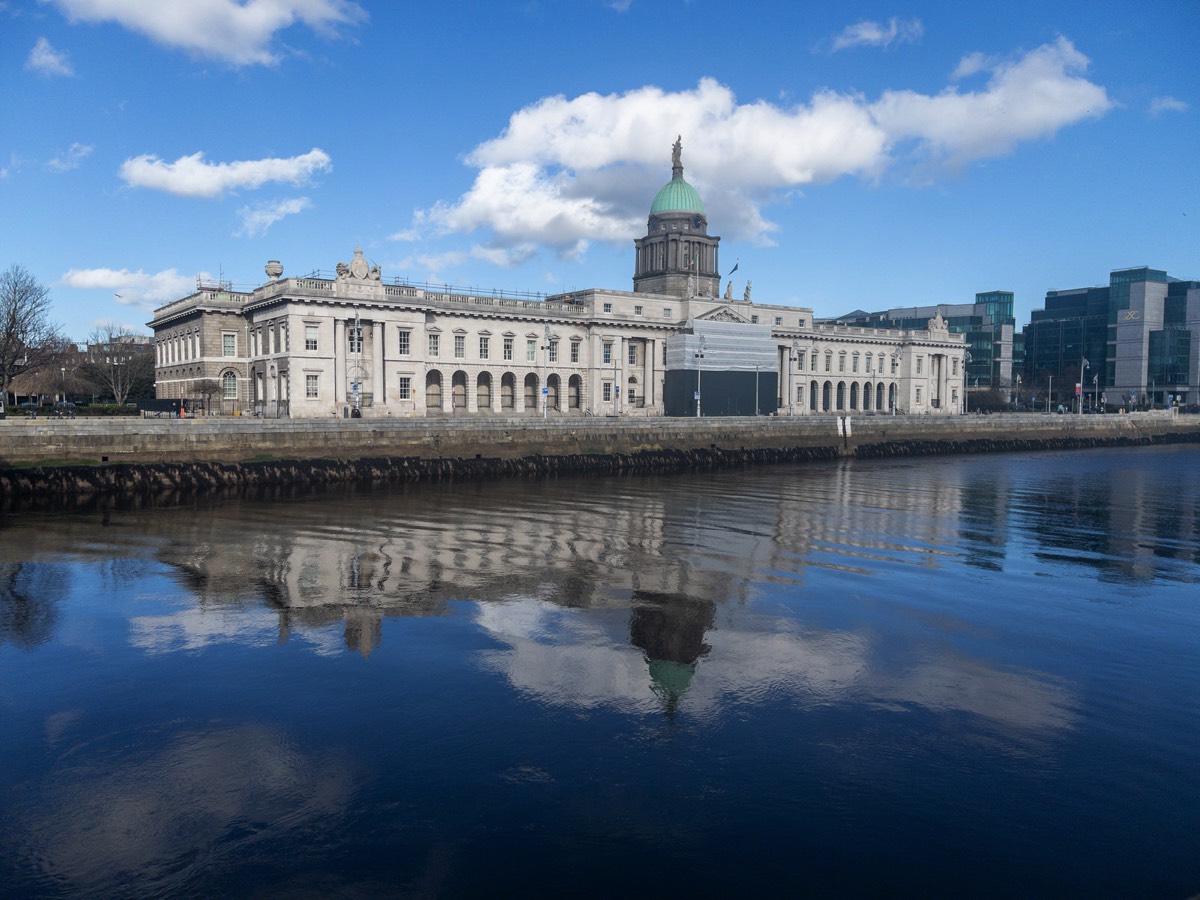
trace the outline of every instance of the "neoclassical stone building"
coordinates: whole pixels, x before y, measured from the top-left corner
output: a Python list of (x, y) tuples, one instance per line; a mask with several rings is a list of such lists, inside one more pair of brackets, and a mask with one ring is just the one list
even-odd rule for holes
[(542, 297), (502, 292), (483, 294), (389, 280), (358, 251), (328, 276), (285, 277), (277, 260), (266, 264), (267, 282), (250, 292), (235, 292), (224, 284), (198, 287), (196, 293), (158, 308), (150, 324), (155, 336), (157, 396), (161, 398), (195, 398), (200, 380), (216, 380), (221, 388), (209, 411), (274, 416), (682, 415), (885, 413), (952, 414), (962, 409), (965, 343), (936, 316), (923, 331), (814, 324), (812, 309), (755, 303), (748, 282), (741, 298), (733, 298), (731, 281), (721, 297), (717, 235), (710, 235), (701, 197), (684, 179), (679, 141), (674, 145), (672, 177), (651, 203), (646, 236), (636, 240), (633, 291), (594, 289)]

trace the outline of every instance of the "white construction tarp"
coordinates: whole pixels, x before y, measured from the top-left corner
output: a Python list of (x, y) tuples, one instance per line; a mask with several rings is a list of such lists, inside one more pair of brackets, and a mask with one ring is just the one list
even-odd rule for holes
[[(666, 341), (666, 367), (668, 371), (700, 369), (714, 371), (773, 371), (778, 364), (776, 340), (772, 338), (770, 325), (693, 320), (690, 324), (691, 332), (673, 336)], [(703, 341), (703, 358), (697, 358)]]

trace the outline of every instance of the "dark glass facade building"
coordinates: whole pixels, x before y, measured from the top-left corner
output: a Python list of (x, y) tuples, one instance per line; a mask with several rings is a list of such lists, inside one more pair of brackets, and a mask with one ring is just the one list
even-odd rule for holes
[(855, 311), (833, 319), (823, 321), (831, 324), (909, 330), (923, 330), (930, 319), (939, 314), (944, 318), (950, 332), (964, 334), (970, 359), (966, 366), (967, 384), (971, 390), (990, 388), (1011, 389), (1015, 375), (1022, 371), (1021, 344), (1015, 337), (1014, 294), (1010, 291), (978, 292), (974, 303), (950, 304), (897, 308), (874, 312)]
[(1035, 310), (1024, 330), (1025, 359), (1024, 384), (1028, 390), (1057, 403), (1075, 403), (1080, 392), (1085, 410), (1099, 402), (1108, 406), (1183, 405), (1200, 401), (1200, 282), (1177, 279), (1158, 269), (1138, 267), (1112, 271), (1109, 285), (1047, 292), (1044, 310)]

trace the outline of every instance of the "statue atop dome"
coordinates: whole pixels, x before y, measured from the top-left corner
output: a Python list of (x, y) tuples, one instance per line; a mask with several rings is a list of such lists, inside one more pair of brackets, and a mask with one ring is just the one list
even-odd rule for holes
[(682, 179), (683, 169), (681, 159), (681, 134), (672, 146), (672, 173), (673, 179)]

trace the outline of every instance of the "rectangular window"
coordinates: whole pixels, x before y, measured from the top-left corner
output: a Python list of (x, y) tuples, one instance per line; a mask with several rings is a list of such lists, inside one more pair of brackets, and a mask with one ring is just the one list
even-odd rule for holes
[(490, 339), (486, 336), (481, 336), (479, 339), (479, 356), (481, 360), (485, 360), (489, 358), (490, 344)]
[(454, 335), (453, 342), (453, 346), (454, 358), (461, 359), (465, 357), (465, 335)]
[(554, 363), (558, 363), (558, 341), (550, 341), (549, 345), (549, 362)]
[(916, 374), (920, 376), (923, 372), (923, 356), (916, 356)]
[(774, 322), (775, 326), (781, 326), (783, 321), (782, 316), (776, 316)]
[(348, 352), (352, 354), (358, 354), (362, 352), (363, 348), (362, 330), (361, 326), (350, 325), (347, 330), (348, 340)]
[(613, 345), (610, 341), (603, 344), (602, 357), (602, 363), (607, 365), (613, 363)]
[(865, 359), (865, 368), (868, 373), (872, 372), (873, 358), (870, 354)]
[(305, 325), (305, 347), (306, 351), (316, 351), (318, 348), (318, 326), (314, 325)]
[(752, 314), (751, 319), (752, 324), (757, 324), (759, 320), (759, 316), (756, 314)]
[(859, 357), (856, 353), (852, 359), (852, 372), (856, 374), (859, 370)]
[(672, 309), (669, 307), (664, 307), (663, 312), (663, 317), (668, 319), (672, 318)]
[(613, 309), (613, 304), (610, 302), (605, 302), (603, 305), (603, 313), (612, 313)]
[(838, 369), (839, 372), (845, 372), (845, 355), (841, 354), (838, 358), (839, 362)]
[(806, 364), (806, 351), (802, 350), (798, 352), (798, 367), (800, 371), (804, 371)]
[(509, 361), (513, 360), (514, 354), (514, 339), (511, 337), (503, 337), (503, 359)]
[(526, 344), (526, 362), (537, 362), (537, 341), (534, 339), (527, 339)]
[(577, 364), (580, 360), (580, 343), (577, 341), (571, 341), (570, 358), (570, 363)]
[(637, 345), (631, 342), (628, 346), (628, 353), (627, 357), (629, 365), (633, 366), (637, 364)]
[(922, 401), (922, 391), (921, 387), (917, 387), (915, 394), (916, 404), (920, 405)]
[(428, 335), (428, 355), (431, 357), (438, 357), (440, 353), (440, 335), (435, 333)]
[(605, 402), (610, 402), (613, 396), (612, 391), (613, 383), (605, 380), (602, 385), (602, 400)]
[(406, 329), (401, 329), (398, 335), (398, 355), (406, 356), (411, 354), (411, 331)]
[(634, 307), (634, 312), (635, 316), (643, 316), (643, 306), (638, 305)]
[(830, 373), (832, 365), (832, 355), (827, 353), (825, 357), (825, 371)]
[(306, 374), (305, 379), (305, 390), (307, 399), (317, 399), (319, 396), (319, 375), (315, 374)]
[(410, 376), (399, 376), (397, 397), (401, 400), (410, 400), (412, 397), (412, 381)]
[(236, 356), (236, 334), (230, 333), (222, 333), (222, 355), (225, 357), (232, 357)]
[(953, 358), (952, 361), (952, 375), (958, 375), (958, 358)]
[(898, 356), (893, 356), (891, 363), (891, 372), (894, 376), (898, 370), (899, 360)]

